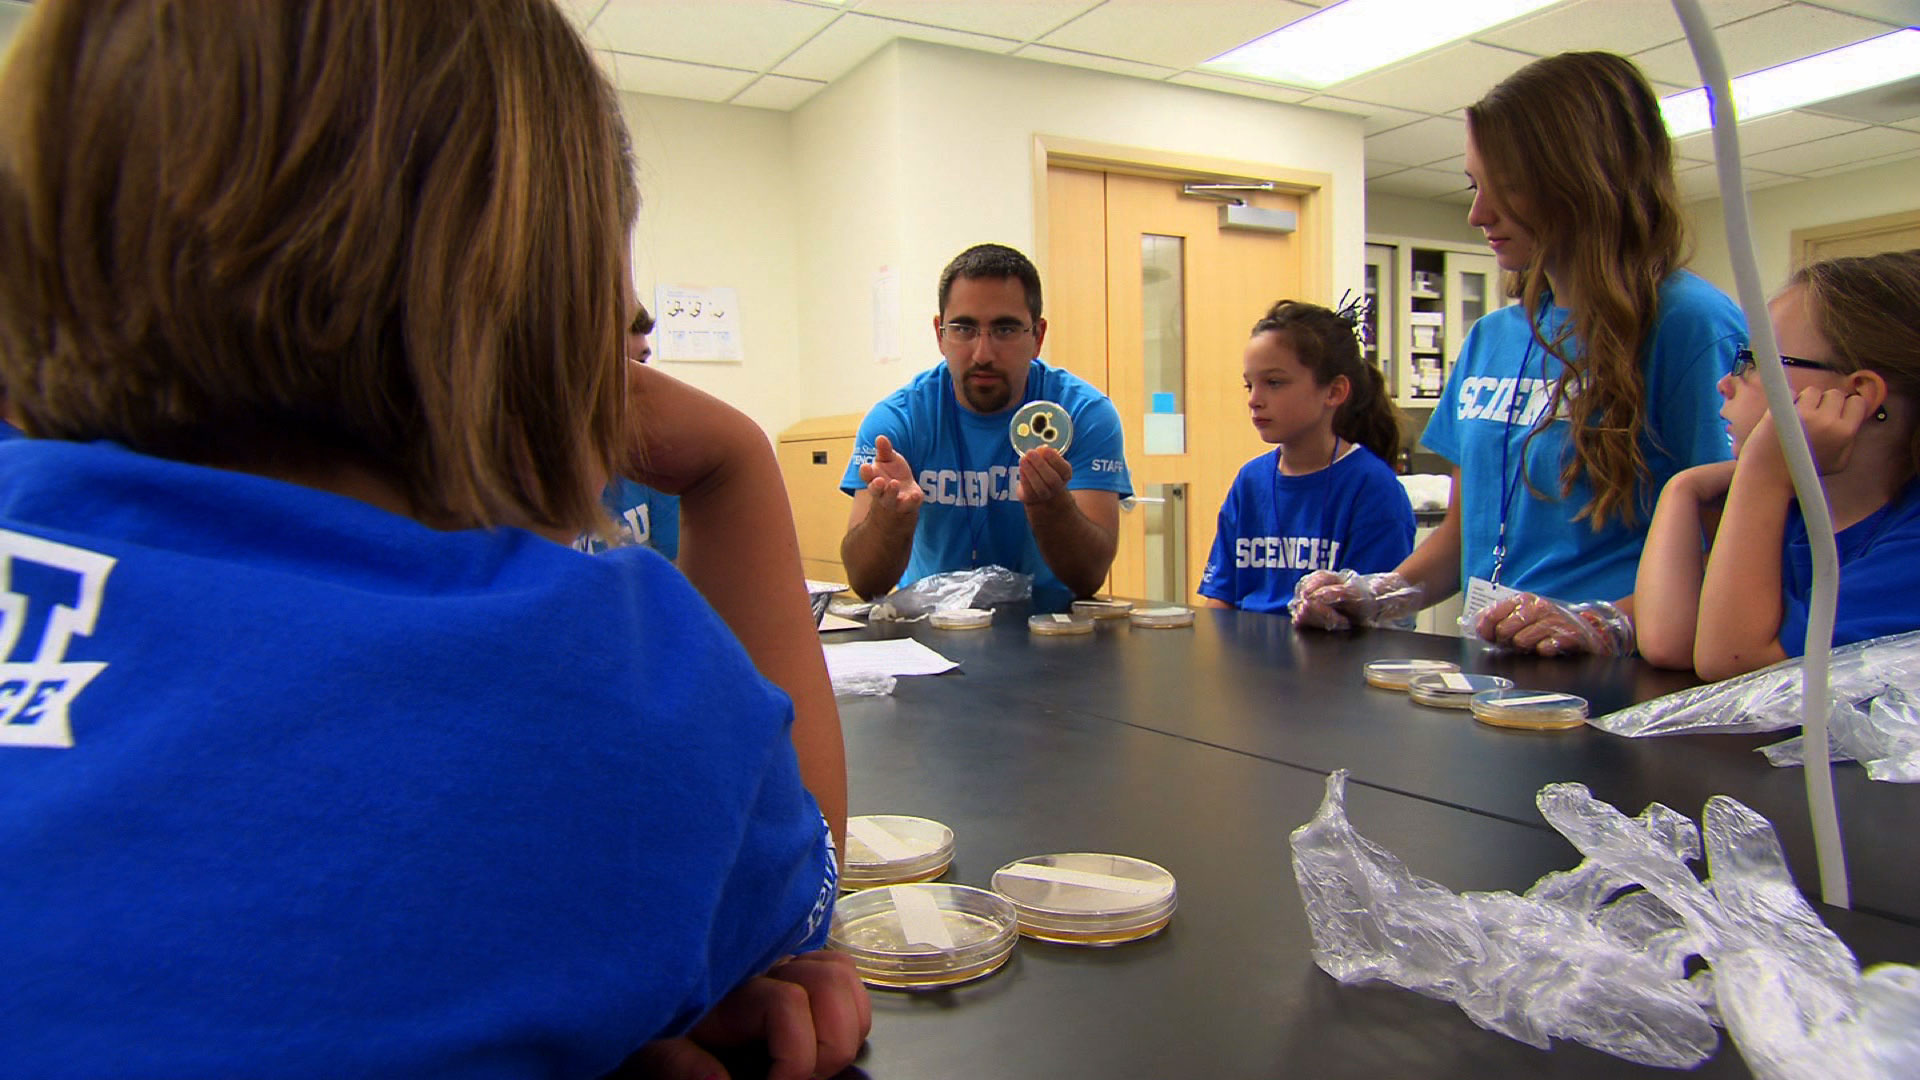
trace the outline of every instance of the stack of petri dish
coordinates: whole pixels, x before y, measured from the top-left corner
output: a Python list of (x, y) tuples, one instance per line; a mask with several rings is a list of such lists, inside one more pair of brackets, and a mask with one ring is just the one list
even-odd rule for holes
[(1511, 679), (1487, 674), (1465, 674), (1456, 672), (1426, 673), (1413, 676), (1407, 686), (1409, 698), (1415, 702), (1435, 707), (1468, 710), (1475, 695), (1483, 692), (1510, 688), (1514, 685)]
[(1099, 620), (1105, 620), (1126, 618), (1133, 609), (1132, 601), (1111, 599), (1084, 599), (1073, 601), (1071, 608), (1073, 614)]
[(1043, 636), (1061, 636), (1091, 634), (1094, 629), (1094, 620), (1084, 616), (1065, 614), (1034, 614), (1027, 621), (1032, 634)]
[(937, 610), (930, 613), (929, 622), (932, 627), (949, 630), (986, 628), (991, 625), (993, 612), (989, 609), (966, 608), (950, 610)]
[(951, 829), (939, 822), (919, 817), (900, 815), (862, 815), (848, 818), (846, 849), (839, 882), (843, 890), (859, 890), (878, 886), (927, 881), (939, 877), (951, 864), (955, 849), (955, 836)]
[(1176, 882), (1172, 875), (1158, 864), (1123, 855), (1091, 853), (1063, 853), (1022, 858), (1002, 867), (991, 877), (993, 890), (1013, 903), (1022, 935), (1049, 942), (1103, 946), (1133, 941), (1155, 934), (1169, 923), (1177, 903)]
[(1128, 615), (1131, 625), (1150, 628), (1176, 628), (1192, 626), (1194, 619), (1194, 612), (1190, 609), (1181, 607), (1166, 606), (1135, 609)]
[(1014, 907), (1001, 895), (971, 886), (942, 883), (922, 883), (875, 888), (843, 896), (836, 904), (829, 933), (829, 946), (850, 955), (862, 980), (873, 987), (907, 990), (930, 990), (954, 985), (989, 975), (1004, 964), (1018, 939), (1019, 923)]
[(1582, 697), (1564, 693), (1509, 688), (1486, 691), (1473, 696), (1470, 705), (1474, 719), (1492, 726), (1532, 730), (1564, 730), (1584, 726), (1588, 713), (1588, 701)]
[(1363, 670), (1365, 680), (1368, 684), (1379, 688), (1404, 692), (1408, 690), (1411, 679), (1417, 675), (1455, 673), (1459, 672), (1459, 665), (1455, 662), (1433, 659), (1414, 658), (1410, 659), (1381, 659), (1366, 663)]

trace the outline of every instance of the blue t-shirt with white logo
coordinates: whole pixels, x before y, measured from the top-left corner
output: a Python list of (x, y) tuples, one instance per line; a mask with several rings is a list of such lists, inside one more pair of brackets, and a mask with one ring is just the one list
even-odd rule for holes
[(1363, 574), (1393, 570), (1412, 550), (1416, 523), (1406, 490), (1386, 463), (1364, 447), (1354, 447), (1326, 468), (1299, 477), (1280, 474), (1280, 449), (1257, 457), (1242, 467), (1220, 510), (1215, 541), (1198, 592), (1251, 612), (1285, 612), (1298, 579), (1315, 570), (1350, 570)]
[[(1840, 574), (1833, 639), (1836, 646), (1920, 629), (1920, 480), (1911, 480), (1892, 502), (1836, 534)], [(1778, 640), (1789, 657), (1803, 656), (1812, 581), (1810, 540), (1796, 501), (1790, 508), (1783, 551), (1783, 615)]]
[[(1661, 283), (1658, 314), (1643, 356), (1645, 426), (1639, 443), (1649, 473), (1633, 495), (1637, 522), (1629, 527), (1613, 517), (1596, 530), (1591, 520), (1572, 520), (1593, 496), (1590, 484), (1580, 477), (1565, 498), (1560, 495), (1560, 472), (1572, 453), (1570, 424), (1565, 416), (1544, 416), (1563, 365), (1534, 341), (1523, 305), (1492, 311), (1473, 325), (1421, 442), (1461, 470), (1462, 580), (1492, 577), (1503, 500), (1507, 505), (1506, 560), (1498, 583), (1568, 602), (1616, 600), (1633, 592), (1637, 565), (1657, 496), (1671, 476), (1684, 468), (1731, 458), (1731, 443), (1717, 385), (1748, 338), (1744, 317), (1732, 300), (1695, 274), (1679, 270)], [(1542, 334), (1549, 342), (1570, 315), (1549, 301), (1540, 312)]]
[[(898, 585), (905, 586), (934, 573), (994, 565), (1033, 575), (1036, 605), (1056, 605), (1070, 596), (1041, 556), (1022, 503), (1014, 497), (1019, 458), (1010, 441), (1009, 423), (1020, 402), (990, 416), (974, 413), (957, 403), (948, 369), (943, 363), (916, 376), (906, 386), (875, 405), (861, 424), (841, 489), (851, 495), (865, 489), (858, 468), (874, 459), (876, 438), (885, 434), (910, 466), (924, 495), (909, 563)], [(1073, 435), (1065, 456), (1073, 471), (1069, 490), (1112, 491), (1124, 499), (1132, 494), (1118, 414), (1104, 394), (1077, 376), (1035, 360), (1029, 366), (1025, 401), (1048, 400), (1065, 407), (1073, 423)]]
[[(626, 543), (649, 547), (670, 560), (678, 559), (680, 499), (623, 477), (616, 477), (605, 486), (601, 497), (602, 505), (614, 522)], [(596, 536), (583, 536), (575, 545), (581, 550), (597, 553), (613, 547)]]
[(683, 1031), (734, 987), (789, 954), (820, 946), (837, 886), (825, 825), (798, 772), (789, 698), (759, 675), (742, 647), (682, 575), (656, 553), (633, 546), (593, 557), (516, 528), (440, 531), (353, 499), (253, 475), (154, 459), (112, 444), (20, 439), (0, 445), (0, 640), (7, 650), (0, 690), (0, 1074), (46, 1078), (125, 1076), (603, 1076), (646, 1040)]

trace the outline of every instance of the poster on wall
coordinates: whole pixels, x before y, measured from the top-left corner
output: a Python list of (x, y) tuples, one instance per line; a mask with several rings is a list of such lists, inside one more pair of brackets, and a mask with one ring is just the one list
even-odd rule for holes
[(902, 358), (900, 335), (901, 303), (900, 279), (898, 269), (883, 266), (874, 273), (872, 293), (873, 319), (872, 346), (875, 362), (882, 365), (897, 362)]
[(740, 362), (743, 357), (737, 294), (734, 288), (660, 285), (656, 287), (655, 330), (652, 340), (655, 360), (687, 362)]

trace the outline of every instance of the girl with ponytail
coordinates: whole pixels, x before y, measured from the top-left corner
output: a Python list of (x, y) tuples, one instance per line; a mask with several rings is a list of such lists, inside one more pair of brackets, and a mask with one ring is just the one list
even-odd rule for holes
[(1199, 589), (1211, 606), (1265, 612), (1286, 612), (1298, 579), (1317, 570), (1348, 570), (1362, 574), (1392, 569), (1412, 551), (1415, 524), (1409, 499), (1389, 464), (1400, 452), (1399, 425), (1379, 371), (1362, 360), (1354, 319), (1317, 305), (1283, 299), (1255, 324), (1242, 361), (1252, 421), (1263, 440), (1278, 447), (1243, 466), (1221, 508), (1215, 542)]

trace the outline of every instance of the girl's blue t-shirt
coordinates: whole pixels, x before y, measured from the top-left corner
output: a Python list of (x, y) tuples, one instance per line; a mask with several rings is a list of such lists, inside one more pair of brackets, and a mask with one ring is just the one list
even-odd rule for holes
[[(1645, 348), (1642, 451), (1649, 473), (1634, 493), (1635, 523), (1629, 526), (1614, 518), (1599, 527), (1573, 518), (1591, 500), (1592, 488), (1583, 477), (1562, 497), (1560, 474), (1571, 453), (1571, 426), (1565, 415), (1545, 416), (1562, 364), (1536, 343), (1523, 306), (1513, 305), (1493, 312), (1474, 323), (1421, 442), (1460, 469), (1461, 580), (1492, 577), (1504, 502), (1507, 556), (1498, 583), (1569, 602), (1614, 601), (1631, 593), (1656, 498), (1668, 479), (1683, 468), (1731, 458), (1731, 443), (1717, 386), (1748, 337), (1744, 318), (1736, 303), (1690, 271), (1676, 271), (1661, 284), (1657, 319)], [(1549, 302), (1540, 313), (1542, 336), (1550, 342), (1568, 318), (1568, 311)]]
[[(1836, 534), (1840, 573), (1833, 640), (1836, 646), (1920, 629), (1920, 480), (1911, 480), (1891, 503)], [(1796, 502), (1790, 510), (1782, 556), (1782, 618), (1778, 640), (1788, 657), (1804, 655), (1812, 577), (1810, 538)]]
[(1355, 447), (1326, 468), (1299, 477), (1279, 473), (1281, 450), (1261, 455), (1243, 466), (1220, 509), (1215, 542), (1198, 588), (1201, 594), (1249, 611), (1285, 612), (1298, 579), (1315, 570), (1350, 570), (1365, 574), (1391, 570), (1411, 553), (1416, 523), (1406, 490), (1386, 463), (1364, 447)]
[(656, 553), (633, 546), (594, 557), (518, 529), (439, 531), (356, 500), (254, 475), (154, 459), (117, 446), (19, 438), (0, 445), (0, 645), (0, 956), (2, 1073), (21, 1076), (602, 1076), (646, 1040), (683, 1031), (735, 986), (787, 955), (821, 945), (837, 884), (829, 839), (791, 747), (792, 709), (687, 580)]

